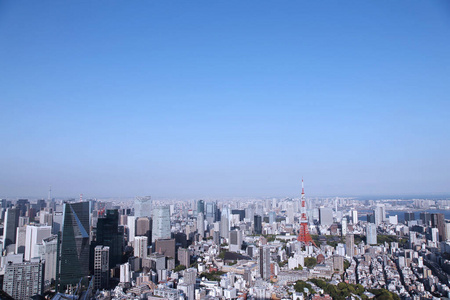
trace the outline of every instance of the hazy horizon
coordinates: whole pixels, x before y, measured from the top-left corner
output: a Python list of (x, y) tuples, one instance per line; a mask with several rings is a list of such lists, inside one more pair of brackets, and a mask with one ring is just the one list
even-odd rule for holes
[(29, 195), (46, 198), (49, 184), (56, 195), (106, 195), (120, 197), (147, 195), (170, 197), (261, 197), (269, 195), (300, 195), (303, 176), (306, 195), (450, 195), (450, 189), (450, 36), (450, 4), (445, 1), (327, 1), (321, 2), (225, 1), (151, 1), (139, 2), (98, 0), (70, 2), (56, 1), (0, 1), (0, 8), (0, 128), (0, 196)]

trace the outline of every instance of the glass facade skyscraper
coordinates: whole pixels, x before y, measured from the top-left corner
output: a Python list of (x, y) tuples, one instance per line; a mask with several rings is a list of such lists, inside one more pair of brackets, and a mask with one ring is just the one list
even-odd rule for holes
[(153, 216), (152, 235), (152, 243), (153, 243), (158, 239), (169, 239), (171, 238), (170, 215), (170, 211), (168, 206), (162, 206), (160, 207), (156, 207), (154, 210)]
[(64, 203), (63, 210), (63, 219), (62, 230), (59, 235), (60, 240), (58, 252), (59, 256), (57, 270), (57, 290), (64, 291), (66, 287), (70, 285), (74, 286), (78, 284), (81, 278), (89, 275), (89, 257), (90, 247), (89, 243), (90, 239), (90, 202), (79, 202), (75, 203)]
[(123, 246), (123, 236), (122, 232), (119, 232), (119, 215), (118, 210), (106, 210), (106, 216), (103, 218), (99, 218), (97, 224), (97, 236), (96, 245), (100, 245), (109, 247), (109, 266), (112, 268), (121, 263)]

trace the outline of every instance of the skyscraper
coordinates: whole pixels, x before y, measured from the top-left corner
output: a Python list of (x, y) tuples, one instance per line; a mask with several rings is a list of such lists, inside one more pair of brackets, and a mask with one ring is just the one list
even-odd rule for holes
[(190, 265), (190, 253), (189, 249), (181, 248), (179, 248), (178, 251), (178, 257), (179, 263), (180, 265), (184, 265), (185, 267), (189, 267)]
[(352, 220), (353, 224), (357, 224), (358, 222), (358, 211), (356, 210), (352, 210)]
[(420, 218), (425, 226), (429, 226), (431, 222), (431, 214), (428, 212), (421, 212), (420, 214)]
[(386, 214), (385, 207), (384, 205), (377, 205), (374, 210), (375, 223), (377, 226), (384, 222), (386, 218)]
[(167, 206), (159, 206), (161, 207), (156, 207), (154, 210), (153, 216), (152, 237), (152, 243), (153, 243), (158, 239), (169, 239), (171, 238), (170, 215), (169, 207)]
[(372, 223), (367, 223), (367, 227), (366, 229), (367, 233), (366, 236), (366, 240), (368, 245), (373, 245), (377, 244), (377, 225)]
[(262, 234), (262, 217), (258, 215), (255, 215), (254, 218), (254, 230), (255, 234)]
[(142, 258), (147, 258), (148, 252), (148, 238), (145, 236), (136, 236), (134, 242), (134, 256)]
[(435, 213), (431, 214), (431, 220), (432, 226), (433, 228), (437, 228), (439, 233), (439, 241), (446, 241), (447, 237), (446, 236), (445, 221), (444, 214), (440, 213)]
[(342, 217), (341, 226), (341, 230), (342, 236), (346, 236), (348, 227), (347, 224), (347, 219), (345, 216), (343, 219)]
[(216, 215), (217, 207), (215, 202), (207, 202), (206, 205), (206, 219), (209, 224), (211, 224), (215, 222), (217, 218), (216, 219)]
[(119, 231), (119, 215), (118, 210), (106, 210), (106, 214), (104, 218), (99, 218), (97, 224), (97, 236), (96, 245), (106, 246), (109, 247), (108, 253), (109, 261), (109, 266), (112, 268), (121, 263), (122, 261), (123, 240), (124, 238), (122, 232)]
[(109, 261), (110, 261), (109, 257), (110, 247), (100, 245), (95, 247), (94, 258), (94, 288), (95, 290), (108, 288), (109, 280)]
[(259, 256), (259, 271), (261, 278), (262, 278), (266, 280), (270, 278), (270, 248), (267, 246), (262, 246), (260, 247)]
[(269, 223), (272, 224), (276, 223), (276, 213), (274, 211), (270, 211), (272, 212), (269, 212)]
[(19, 221), (19, 211), (15, 208), (7, 208), (6, 212), (5, 213), (4, 230), (3, 237), (3, 249), (8, 249), (6, 248), (10, 245), (15, 244), (16, 240), (16, 228), (18, 227)]
[(354, 235), (352, 234), (347, 234), (345, 238), (346, 244), (346, 254), (351, 258), (353, 258), (354, 254)]
[(230, 209), (226, 206), (225, 205), (222, 209), (221, 215), (220, 228), (220, 236), (228, 240), (229, 239), (230, 221)]
[(90, 202), (77, 202), (75, 203), (64, 203), (63, 210), (63, 218), (62, 231), (60, 234), (60, 246), (57, 270), (57, 289), (63, 291), (69, 285), (77, 285), (82, 277), (89, 275), (89, 253), (90, 247), (89, 243), (90, 237), (89, 233), (90, 227)]
[(30, 261), (31, 258), (38, 257), (39, 255), (38, 248), (39, 250), (39, 245), (42, 245), (43, 240), (51, 236), (51, 226), (43, 226), (27, 225), (26, 228), (25, 251), (24, 260)]
[(408, 221), (415, 220), (415, 216), (414, 212), (405, 212), (404, 214), (404, 218), (406, 222)]
[(197, 203), (197, 214), (199, 213), (203, 213), (204, 215), (205, 211), (205, 207), (204, 200), (198, 200)]
[(201, 238), (202, 239), (203, 239), (205, 234), (204, 225), (204, 217), (203, 213), (198, 213), (197, 218), (197, 229), (199, 234)]

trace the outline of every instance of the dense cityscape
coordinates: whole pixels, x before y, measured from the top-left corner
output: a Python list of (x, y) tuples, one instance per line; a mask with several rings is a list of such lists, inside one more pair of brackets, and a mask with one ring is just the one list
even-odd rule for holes
[(292, 299), (439, 299), (450, 297), (450, 223), (445, 214), (450, 206), (450, 200), (404, 199), (362, 200), (354, 198), (307, 198), (304, 192), (297, 198), (238, 199), (209, 201), (200, 200), (182, 201), (153, 199), (149, 196), (136, 198), (129, 201), (105, 201), (94, 199), (53, 199), (49, 190), (48, 199), (29, 200), (25, 199), (2, 199), (2, 253), (0, 270), (2, 278), (2, 299), (28, 299), (38, 295), (50, 299)]
[(141, 0), (82, 0), (60, 1), (0, 0), (0, 300), (289, 300), (425, 300), (450, 299), (450, 1), (272, 0)]

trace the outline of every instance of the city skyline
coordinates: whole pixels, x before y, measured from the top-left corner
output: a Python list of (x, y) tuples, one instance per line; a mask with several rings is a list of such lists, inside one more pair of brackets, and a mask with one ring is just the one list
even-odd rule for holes
[(302, 175), (305, 179), (306, 196), (449, 195), (450, 167), (447, 151), (450, 145), (450, 57), (450, 41), (448, 35), (450, 8), (445, 1), (412, 2), (408, 1), (365, 3), (355, 1), (314, 3), (305, 2), (231, 1), (225, 2), (147, 2), (139, 3), (100, 1), (78, 3), (2, 1), (0, 5), (0, 77), (1, 125), (0, 197), (46, 197), (49, 184), (55, 196), (66, 197), (132, 197), (145, 195), (174, 198), (300, 196)]

